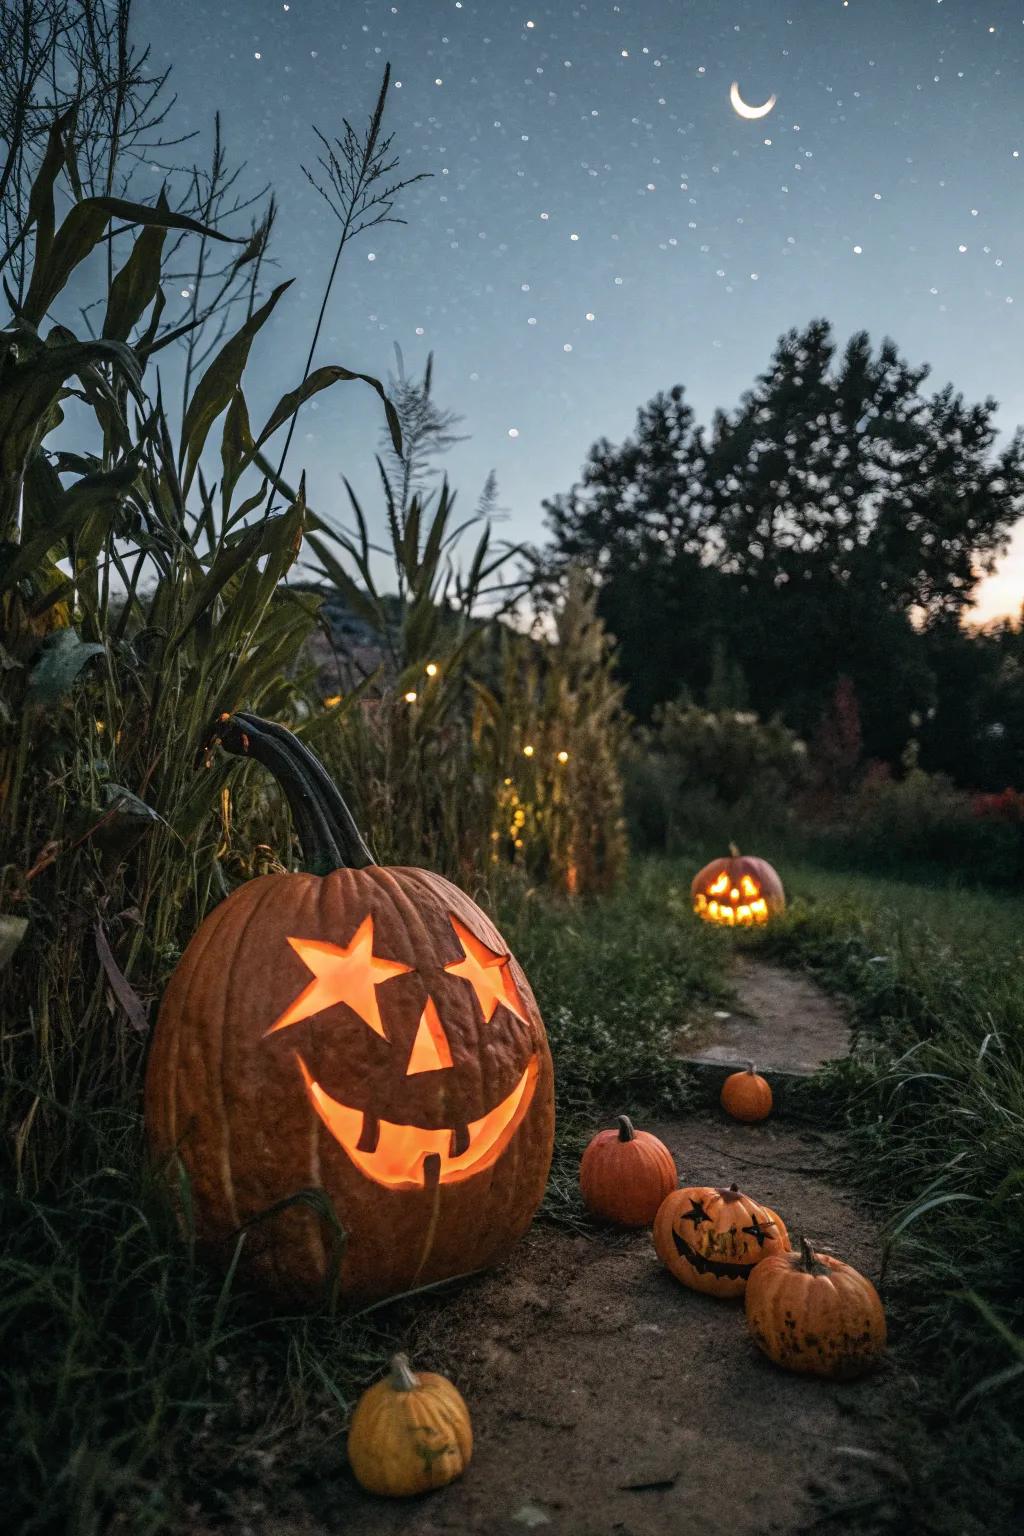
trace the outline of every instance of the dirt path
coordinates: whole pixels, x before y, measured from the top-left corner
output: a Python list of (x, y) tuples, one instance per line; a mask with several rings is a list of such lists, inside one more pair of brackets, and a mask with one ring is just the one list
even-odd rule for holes
[[(332, 1530), (362, 1536), (433, 1536), (542, 1530), (565, 1536), (759, 1536), (806, 1531), (814, 1491), (849, 1496), (853, 1479), (864, 1479), (863, 1461), (841, 1449), (870, 1445), (868, 1410), (877, 1401), (878, 1381), (832, 1386), (779, 1371), (760, 1355), (746, 1335), (742, 1307), (704, 1297), (681, 1287), (658, 1263), (649, 1234), (579, 1236), (537, 1226), (502, 1270), (472, 1283), (444, 1307), (422, 1315), (411, 1352), (454, 1379), (471, 1405), (476, 1439), (474, 1462), (464, 1480), (417, 1503), (388, 1503), (363, 1495), (346, 1473), (339, 1478)], [(877, 1276), (878, 1243), (865, 1218), (829, 1179), (833, 1145), (827, 1135), (795, 1128), (777, 1117), (756, 1128), (737, 1125), (716, 1111), (648, 1126), (671, 1147), (684, 1182), (719, 1185), (734, 1181), (783, 1213), (789, 1229)], [(304, 1536), (327, 1528), (277, 1525), (274, 1536)], [(805, 987), (800, 1005), (814, 1014), (822, 995)], [(760, 965), (758, 981), (762, 996), (771, 979)]]

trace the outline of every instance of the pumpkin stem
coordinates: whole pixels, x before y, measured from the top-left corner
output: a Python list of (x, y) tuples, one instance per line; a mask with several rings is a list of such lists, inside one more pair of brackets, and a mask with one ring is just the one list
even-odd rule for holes
[(755, 1065), (753, 1061), (749, 1061), (746, 1063), (747, 1071), (750, 1075), (756, 1075), (756, 1070)]
[(390, 1361), (388, 1384), (396, 1391), (412, 1391), (419, 1388), (419, 1380), (412, 1370), (407, 1355), (398, 1352)]
[(625, 1115), (619, 1115), (617, 1119), (619, 1134), (618, 1138), (620, 1142), (628, 1142), (634, 1140), (636, 1135), (635, 1130), (630, 1118)]
[(220, 721), (216, 736), (226, 751), (238, 756), (254, 758), (270, 771), (286, 797), (300, 845), (304, 866), (310, 873), (325, 874), (339, 868), (364, 868), (376, 862), (362, 837), (346, 803), (321, 762), (305, 744), (283, 726), (241, 711)]
[(721, 1189), (719, 1192), (724, 1200), (731, 1201), (740, 1197), (739, 1187), (736, 1183), (732, 1183), (728, 1189)]
[(798, 1266), (802, 1272), (810, 1274), (829, 1274), (827, 1266), (821, 1264), (806, 1238), (801, 1235), (800, 1240), (800, 1258)]
[(729, 842), (729, 849), (731, 858), (736, 859), (741, 857), (740, 851), (734, 842)]

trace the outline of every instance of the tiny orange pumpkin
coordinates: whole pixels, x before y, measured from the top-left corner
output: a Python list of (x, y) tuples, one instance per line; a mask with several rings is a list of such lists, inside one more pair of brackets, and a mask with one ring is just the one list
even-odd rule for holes
[(658, 1138), (647, 1132), (635, 1130), (629, 1116), (617, 1116), (617, 1130), (603, 1130), (593, 1137), (582, 1155), (579, 1177), (583, 1198), (592, 1215), (625, 1227), (645, 1227), (652, 1223), (662, 1202), (678, 1183), (677, 1169), (671, 1152)]
[(750, 1275), (763, 1260), (789, 1249), (789, 1241), (784, 1224), (775, 1212), (744, 1195), (734, 1183), (727, 1190), (708, 1187), (687, 1187), (670, 1194), (662, 1204), (655, 1219), (653, 1234), (657, 1253), (670, 1272), (685, 1285), (702, 1293), (728, 1298), (742, 1296)]
[(349, 1430), (347, 1447), (350, 1466), (359, 1483), (370, 1493), (396, 1497), (409, 1496), (441, 1487), (459, 1477), (471, 1459), (473, 1440), (468, 1408), (453, 1383), (437, 1373), (413, 1373), (406, 1355), (398, 1354), (392, 1359), (388, 1376), (365, 1391), (354, 1410)]
[(773, 1361), (793, 1371), (849, 1380), (872, 1366), (885, 1348), (887, 1335), (884, 1309), (872, 1283), (852, 1267), (829, 1255), (814, 1252), (802, 1237), (799, 1252), (777, 1254), (758, 1266), (748, 1282), (745, 1301), (748, 1326), (756, 1343)]
[(767, 1080), (756, 1072), (754, 1062), (748, 1062), (746, 1070), (731, 1074), (724, 1082), (720, 1098), (721, 1105), (732, 1118), (747, 1123), (753, 1123), (767, 1118), (773, 1108), (773, 1096), (771, 1087)]

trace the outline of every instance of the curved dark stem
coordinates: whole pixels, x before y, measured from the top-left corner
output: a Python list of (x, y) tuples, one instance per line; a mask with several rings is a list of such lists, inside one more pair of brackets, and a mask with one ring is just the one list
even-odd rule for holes
[(635, 1139), (635, 1130), (629, 1116), (623, 1115), (617, 1116), (618, 1132), (618, 1138), (620, 1142), (627, 1142)]
[(272, 773), (286, 797), (308, 871), (323, 875), (337, 868), (364, 868), (376, 863), (338, 789), (319, 760), (297, 737), (283, 726), (240, 711), (219, 724), (216, 735), (224, 749), (232, 754), (257, 760)]

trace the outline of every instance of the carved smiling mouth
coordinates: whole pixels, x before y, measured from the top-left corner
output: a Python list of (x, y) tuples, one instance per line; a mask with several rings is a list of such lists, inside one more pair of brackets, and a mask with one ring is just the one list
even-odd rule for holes
[(754, 1263), (711, 1259), (692, 1248), (673, 1227), (672, 1234), (677, 1253), (689, 1263), (700, 1274), (709, 1274), (720, 1278), (737, 1279), (746, 1279), (755, 1267)]
[(333, 1137), (365, 1176), (391, 1189), (420, 1189), (465, 1180), (488, 1168), (501, 1156), (530, 1107), (539, 1073), (539, 1060), (533, 1054), (512, 1092), (479, 1119), (459, 1128), (431, 1129), (379, 1120), (369, 1112), (350, 1107), (328, 1095), (310, 1074), (300, 1054), (297, 1058), (311, 1104)]

